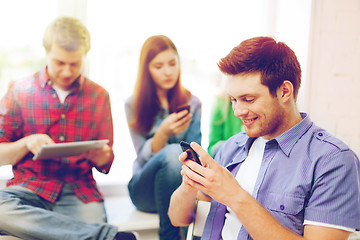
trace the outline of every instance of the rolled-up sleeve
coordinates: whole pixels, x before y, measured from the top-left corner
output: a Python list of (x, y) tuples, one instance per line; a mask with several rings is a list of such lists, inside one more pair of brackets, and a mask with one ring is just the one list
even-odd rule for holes
[(13, 91), (14, 82), (12, 82), (9, 87), (8, 91), (4, 98), (0, 102), (0, 142), (10, 142), (15, 141), (23, 137), (23, 120), (21, 116), (20, 110), (14, 96)]
[(360, 223), (360, 193), (359, 178), (360, 174), (359, 165), (359, 160), (353, 152), (349, 150), (345, 151), (340, 151), (336, 153), (329, 154), (328, 161), (320, 161), (321, 166), (316, 169), (315, 176), (316, 181), (315, 181), (312, 194), (305, 211), (305, 220), (319, 222), (327, 223), (335, 225), (359, 229)]

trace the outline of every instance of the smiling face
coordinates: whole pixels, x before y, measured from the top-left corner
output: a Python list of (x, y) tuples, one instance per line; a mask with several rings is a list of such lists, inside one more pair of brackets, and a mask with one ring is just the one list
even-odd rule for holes
[(81, 72), (83, 63), (83, 59), (85, 56), (84, 50), (81, 48), (75, 51), (68, 51), (58, 46), (54, 43), (51, 48), (47, 55), (47, 70), (50, 78), (53, 84), (64, 90), (70, 90), (72, 87), (74, 82), (79, 76)]
[(262, 137), (268, 140), (275, 138), (284, 132), (289, 128), (286, 118), (286, 111), (283, 104), (279, 99), (279, 96), (273, 97), (270, 93), (267, 86), (261, 84), (261, 77), (260, 73), (251, 73), (249, 74), (240, 74), (231, 76), (227, 76), (228, 80), (228, 92), (232, 100), (232, 106), (234, 111), (234, 115), (242, 120), (246, 133), (250, 137)]
[(178, 81), (180, 69), (179, 68), (179, 62), (177, 53), (172, 49), (168, 49), (157, 54), (150, 62), (149, 65), (149, 71), (158, 91), (164, 91), (166, 92), (174, 87), (177, 81)]

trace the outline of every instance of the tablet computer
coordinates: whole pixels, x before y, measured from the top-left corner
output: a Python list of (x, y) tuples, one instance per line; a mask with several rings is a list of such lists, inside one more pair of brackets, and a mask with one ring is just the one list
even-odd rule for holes
[(33, 160), (55, 158), (73, 156), (79, 155), (84, 152), (94, 149), (102, 148), (102, 147), (110, 141), (107, 139), (105, 140), (99, 140), (85, 141), (73, 142), (65, 143), (61, 143), (46, 145), (42, 146), (42, 147), (38, 153), (33, 157)]

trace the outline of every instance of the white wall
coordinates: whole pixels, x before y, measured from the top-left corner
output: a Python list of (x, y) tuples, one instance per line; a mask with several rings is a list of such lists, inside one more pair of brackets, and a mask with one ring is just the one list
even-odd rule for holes
[(309, 45), (307, 87), (306, 91), (307, 95), (306, 101), (307, 111), (310, 115), (311, 119), (318, 125), (326, 129), (346, 143), (360, 156), (360, 64), (360, 0), (312, 0), (312, 14)]

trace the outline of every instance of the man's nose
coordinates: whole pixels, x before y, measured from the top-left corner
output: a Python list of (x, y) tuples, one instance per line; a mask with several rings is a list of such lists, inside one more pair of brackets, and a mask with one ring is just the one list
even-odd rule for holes
[(71, 76), (72, 74), (72, 70), (70, 65), (65, 65), (62, 71), (62, 75), (65, 76)]
[(247, 115), (249, 111), (248, 108), (239, 102), (235, 102), (237, 103), (233, 103), (232, 107), (233, 107), (234, 114), (235, 116), (240, 118), (241, 117)]

